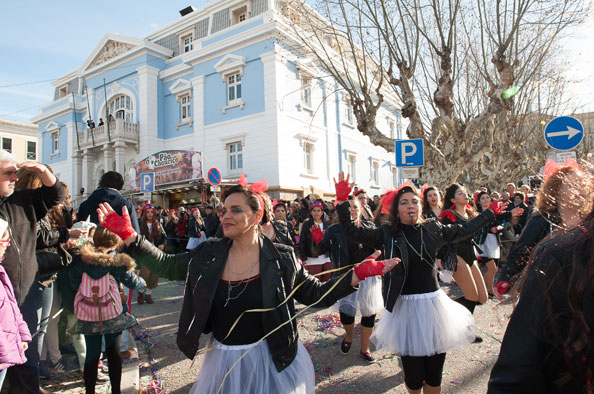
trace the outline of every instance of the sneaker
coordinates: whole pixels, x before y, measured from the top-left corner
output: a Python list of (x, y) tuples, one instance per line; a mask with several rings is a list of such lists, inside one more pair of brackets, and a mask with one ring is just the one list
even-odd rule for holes
[(376, 360), (371, 354), (369, 351), (365, 353), (360, 352), (361, 357), (367, 361), (371, 363), (375, 362)]
[(144, 297), (147, 304), (153, 304), (154, 302), (151, 295), (150, 294), (146, 294), (145, 297)]
[(44, 364), (45, 363), (40, 363), (39, 366), (39, 377), (43, 379), (48, 379), (52, 377), (52, 373), (48, 370)]
[(144, 304), (145, 296), (144, 292), (138, 292), (138, 296), (137, 301), (138, 304)]
[(51, 361), (48, 362), (48, 371), (52, 373), (62, 373), (66, 371), (62, 358), (55, 363), (51, 363)]
[(108, 374), (103, 373), (101, 370), (98, 370), (97, 373), (97, 381), (100, 382), (105, 382), (109, 381), (109, 377)]
[(476, 343), (481, 343), (483, 342), (483, 338), (479, 336), (476, 336), (475, 340), (472, 343), (478, 344)]
[(353, 342), (348, 342), (343, 339), (342, 343), (341, 344), (341, 351), (343, 354), (347, 354), (350, 350), (352, 343)]

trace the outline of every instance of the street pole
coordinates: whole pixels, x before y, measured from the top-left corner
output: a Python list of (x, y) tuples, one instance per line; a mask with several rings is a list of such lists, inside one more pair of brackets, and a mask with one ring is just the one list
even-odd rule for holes
[(72, 92), (73, 112), (73, 119), (75, 127), (76, 137), (77, 145), (77, 149), (80, 150), (80, 145), (78, 132), (78, 128), (76, 116), (76, 107), (75, 103), (74, 92)]
[(104, 77), (103, 82), (104, 80), (103, 88), (104, 86), (105, 102), (105, 114), (106, 118), (105, 122), (107, 126), (108, 143), (109, 142), (111, 142), (110, 132), (110, 128), (108, 114), (107, 94), (106, 89), (106, 82)]

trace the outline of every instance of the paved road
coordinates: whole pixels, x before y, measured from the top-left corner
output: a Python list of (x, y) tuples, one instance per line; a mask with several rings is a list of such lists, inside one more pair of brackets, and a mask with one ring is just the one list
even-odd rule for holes
[[(339, 347), (343, 331), (338, 321), (338, 316), (330, 309), (320, 310), (308, 310), (298, 322), (301, 339), (310, 352), (316, 371), (316, 392), (321, 394), (372, 393), (406, 393), (403, 381), (403, 374), (395, 355), (373, 352), (379, 361), (374, 364), (368, 364), (358, 356), (358, 338), (354, 344), (350, 354), (344, 355), (340, 352)], [(199, 370), (202, 357), (198, 357), (193, 366), (175, 346), (178, 319), (182, 301), (183, 286), (181, 282), (162, 281), (153, 294), (155, 305), (133, 305), (133, 311), (146, 329), (141, 330), (138, 342), (141, 347), (141, 388), (147, 389), (152, 382), (155, 387), (160, 378), (164, 391), (170, 393), (187, 393), (195, 380)], [(484, 337), (484, 343), (471, 345), (463, 349), (448, 353), (443, 378), (443, 393), (485, 393), (489, 374), (498, 354), (500, 343), (496, 340), (502, 338), (511, 310), (511, 306), (497, 306), (492, 300), (476, 309), (475, 316)], [(454, 297), (459, 292), (458, 287), (447, 287), (443, 289)]]

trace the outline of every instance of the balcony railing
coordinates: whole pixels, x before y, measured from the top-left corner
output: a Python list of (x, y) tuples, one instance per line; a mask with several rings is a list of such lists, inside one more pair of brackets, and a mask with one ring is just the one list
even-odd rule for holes
[[(132, 144), (139, 144), (139, 124), (124, 121), (124, 119), (116, 119), (113, 121), (109, 122), (109, 132), (111, 138), (111, 142), (122, 141)], [(78, 142), (80, 145), (80, 149), (90, 148), (94, 146), (99, 147), (109, 142), (107, 128), (107, 124), (104, 124), (93, 129), (93, 135), (91, 135), (91, 130), (87, 128), (84, 130), (78, 132)]]

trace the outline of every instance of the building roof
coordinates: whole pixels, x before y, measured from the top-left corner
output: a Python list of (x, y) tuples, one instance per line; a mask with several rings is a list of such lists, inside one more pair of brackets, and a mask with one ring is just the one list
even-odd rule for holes
[(35, 137), (37, 137), (38, 129), (37, 125), (12, 120), (4, 119), (0, 119), (0, 132), (7, 132), (15, 134), (20, 134)]

